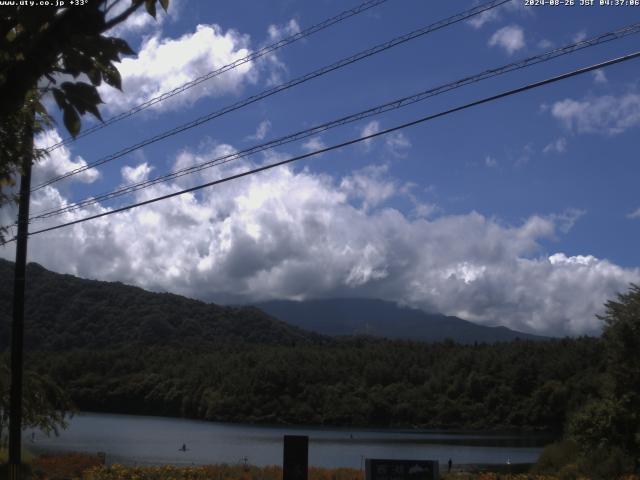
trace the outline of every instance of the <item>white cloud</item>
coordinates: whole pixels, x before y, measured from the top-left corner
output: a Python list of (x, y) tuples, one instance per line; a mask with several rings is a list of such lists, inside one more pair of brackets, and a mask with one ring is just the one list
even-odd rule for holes
[(402, 131), (397, 131), (392, 133), (385, 136), (385, 146), (387, 150), (394, 156), (398, 158), (404, 158), (407, 156), (408, 152), (412, 145), (410, 140), (408, 138)]
[[(104, 108), (112, 112), (124, 110), (166, 92), (250, 54), (248, 37), (233, 30), (222, 31), (218, 25), (198, 25), (195, 32), (186, 34), (177, 39), (165, 38), (156, 35), (144, 41), (137, 58), (126, 58), (117, 65), (122, 77), (123, 93), (106, 85), (100, 87), (99, 91), (105, 103)], [(188, 94), (179, 94), (166, 101), (160, 102), (151, 108), (158, 109), (174, 109), (193, 104), (198, 98), (240, 92), (246, 83), (256, 81), (257, 73), (253, 62), (248, 62), (190, 89)]]
[(561, 232), (566, 234), (570, 231), (578, 220), (588, 212), (584, 210), (573, 208), (568, 208), (563, 212), (554, 214), (549, 216), (550, 219), (553, 220), (558, 229)]
[(578, 43), (583, 41), (587, 38), (587, 34), (585, 30), (581, 30), (572, 36), (572, 40), (574, 43)]
[(632, 212), (627, 215), (627, 218), (632, 219), (639, 219), (640, 217), (640, 206), (639, 208)]
[[(129, 211), (30, 238), (29, 259), (57, 271), (106, 280), (116, 280), (160, 291), (170, 291), (208, 300), (223, 301), (340, 296), (363, 296), (387, 299), (488, 324), (500, 323), (513, 328), (545, 333), (574, 334), (598, 331), (599, 322), (593, 315), (602, 311), (603, 302), (640, 279), (640, 271), (587, 255), (543, 254), (541, 242), (563, 233), (580, 214), (573, 212), (547, 217), (533, 215), (515, 225), (508, 225), (474, 212), (456, 215), (442, 215), (432, 219), (414, 218), (388, 206), (387, 201), (405, 190), (389, 175), (388, 166), (380, 165), (357, 171), (341, 179), (283, 167)], [(141, 200), (243, 171), (252, 164), (242, 160), (136, 193)], [(222, 143), (200, 153), (183, 151), (176, 160), (177, 167), (195, 164), (234, 149)], [(67, 201), (57, 189), (47, 188), (33, 195), (36, 209)], [(67, 221), (106, 210), (104, 206), (98, 205), (55, 219)], [(149, 174), (145, 164), (123, 169), (123, 176), (139, 178)], [(12, 258), (13, 245), (0, 248), (0, 256)], [(8, 208), (0, 212), (1, 221), (9, 218)], [(50, 220), (33, 226), (39, 228), (55, 223)]]
[[(384, 136), (384, 147), (386, 151), (395, 157), (400, 158), (405, 158), (412, 145), (408, 137), (402, 131), (397, 131)], [(381, 131), (381, 127), (379, 121), (373, 120), (363, 126), (360, 131), (360, 139), (377, 133)], [(369, 151), (375, 138), (363, 140), (362, 144), (365, 151)]]
[(594, 79), (594, 83), (599, 84), (605, 84), (609, 81), (608, 80), (605, 73), (602, 69), (599, 69), (592, 72)]
[[(434, 203), (426, 202), (420, 198), (420, 196), (414, 193), (418, 185), (413, 182), (406, 182), (399, 190), (400, 193), (408, 198), (413, 205), (413, 209), (410, 214), (414, 218), (427, 218), (432, 216), (441, 211), (440, 207)], [(431, 193), (432, 186), (424, 189), (424, 192)]]
[(494, 158), (490, 156), (486, 156), (485, 161), (485, 166), (489, 168), (494, 168), (498, 166), (498, 161)]
[(561, 137), (545, 146), (542, 152), (546, 154), (551, 153), (563, 153), (566, 151), (568, 143), (565, 137)]
[(286, 24), (282, 25), (277, 25), (273, 24), (269, 25), (268, 30), (269, 39), (273, 42), (277, 41), (286, 37), (292, 36), (300, 32), (301, 29), (298, 23), (295, 19), (290, 19)]
[(473, 28), (478, 29), (488, 23), (498, 20), (500, 16), (498, 9), (494, 8), (495, 9), (486, 10), (468, 20), (468, 24), (472, 26)]
[[(32, 180), (32, 185), (36, 186), (48, 180), (79, 168), (85, 167), (87, 163), (80, 155), (72, 159), (71, 153), (66, 146), (61, 146), (51, 152), (36, 163), (33, 169)], [(49, 129), (35, 136), (33, 145), (37, 148), (46, 148), (60, 142), (62, 138), (56, 129)], [(64, 182), (77, 181), (83, 183), (92, 183), (99, 178), (99, 171), (93, 168), (84, 171), (75, 175)]]
[(140, 164), (136, 167), (124, 166), (121, 170), (121, 174), (124, 181), (128, 184), (136, 183), (146, 181), (154, 167), (150, 166), (145, 162)]
[(389, 166), (384, 164), (382, 165), (370, 165), (343, 178), (340, 184), (340, 189), (352, 198), (361, 199), (363, 208), (366, 210), (379, 205), (393, 196), (399, 191), (396, 182), (385, 178), (388, 173)]
[(308, 153), (309, 152), (320, 150), (326, 148), (325, 144), (320, 137), (316, 136), (312, 137), (301, 145), (302, 150)]
[[(369, 136), (374, 134), (380, 131), (380, 125), (378, 121), (374, 120), (367, 123), (361, 130), (360, 136), (361, 138)], [(369, 149), (373, 140), (374, 139), (363, 140), (362, 144), (365, 146), (365, 149)]]
[(525, 46), (524, 30), (520, 27), (516, 25), (510, 25), (497, 30), (490, 38), (488, 42), (488, 46), (500, 46), (510, 55), (521, 49)]
[(255, 134), (251, 135), (246, 138), (249, 140), (264, 140), (267, 134), (271, 127), (271, 122), (268, 120), (261, 121), (256, 130)]
[[(265, 82), (268, 87), (277, 85), (283, 82), (285, 77), (289, 72), (284, 62), (278, 57), (277, 53), (273, 52), (261, 57), (258, 61), (259, 65), (267, 71)], [(270, 24), (267, 30), (268, 38), (268, 43), (274, 43), (282, 39), (296, 34), (301, 31), (299, 24), (295, 19), (290, 19), (287, 23), (280, 25)]]
[(415, 217), (420, 218), (425, 218), (429, 217), (433, 215), (440, 210), (436, 204), (423, 202), (414, 202), (414, 208), (412, 213)]
[(609, 95), (597, 97), (590, 97), (583, 100), (566, 99), (554, 103), (551, 108), (551, 115), (563, 123), (567, 129), (576, 131), (578, 133), (593, 133), (611, 135), (619, 134), (629, 129), (640, 125), (640, 94), (631, 92), (619, 96)]
[[(30, 215), (35, 216), (53, 209), (64, 207), (70, 203), (68, 199), (70, 189), (75, 182), (89, 184), (100, 178), (100, 172), (94, 168), (90, 168), (32, 192), (30, 196)], [(80, 156), (73, 157), (71, 152), (67, 146), (61, 146), (35, 162), (32, 171), (31, 183), (34, 188), (47, 181), (76, 169), (85, 167), (88, 163)], [(42, 131), (34, 137), (34, 147), (40, 149), (44, 149), (60, 142), (62, 138), (56, 128)], [(0, 225), (9, 225), (14, 223), (17, 216), (17, 206), (12, 203), (4, 205), (0, 212)], [(42, 220), (33, 220), (30, 227), (30, 232), (42, 226)], [(0, 248), (0, 256), (14, 260), (13, 252), (7, 257)], [(18, 185), (12, 187), (17, 194)], [(12, 249), (12, 244), (7, 248)]]
[[(513, 1), (500, 5), (499, 7), (486, 10), (467, 21), (469, 25), (476, 29), (478, 29), (489, 23), (497, 21), (503, 18), (503, 14), (509, 14), (516, 12), (523, 16), (532, 14), (532, 9), (524, 7), (524, 2), (517, 1)], [(474, 2), (477, 4), (480, 2)]]
[(538, 42), (538, 47), (544, 50), (547, 50), (553, 47), (554, 45), (555, 44), (551, 41), (547, 39), (543, 39)]

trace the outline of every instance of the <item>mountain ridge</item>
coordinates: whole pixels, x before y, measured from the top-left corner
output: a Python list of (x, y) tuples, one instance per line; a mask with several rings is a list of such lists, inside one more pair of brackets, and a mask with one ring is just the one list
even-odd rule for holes
[[(71, 275), (52, 272), (35, 263), (28, 263), (27, 268), (27, 286), (25, 308), (25, 344), (27, 348), (56, 351), (77, 348), (104, 348), (129, 344), (149, 345), (198, 346), (225, 343), (261, 343), (273, 345), (320, 344), (330, 342), (333, 336), (359, 336), (434, 342), (449, 339), (459, 343), (508, 341), (516, 339), (541, 340), (546, 338), (510, 330), (505, 327), (485, 327), (454, 317), (427, 313), (381, 300), (369, 299), (336, 299), (296, 302), (281, 300), (242, 306), (223, 306), (169, 293), (152, 292), (122, 283), (85, 279)], [(0, 278), (5, 279), (0, 285), (0, 350), (6, 349), (9, 343), (13, 288), (13, 263), (0, 258)]]
[(503, 326), (484, 326), (453, 316), (446, 316), (442, 314), (427, 313), (421, 310), (401, 306), (393, 302), (377, 299), (345, 298), (331, 298), (300, 301), (276, 300), (252, 304), (278, 319), (303, 329), (330, 336), (353, 335), (365, 335), (395, 339), (401, 339), (434, 342), (450, 339), (460, 343), (510, 341), (518, 338), (524, 340), (545, 340), (549, 338), (542, 336), (516, 331)]
[[(120, 283), (84, 279), (71, 275), (52, 272), (35, 263), (28, 263), (27, 268), (27, 283), (25, 297), (25, 346), (30, 349), (63, 350), (78, 348), (103, 348), (129, 344), (152, 345), (202, 345), (228, 342), (260, 343), (278, 345), (291, 345), (299, 343), (323, 343), (329, 340), (323, 336), (294, 327), (272, 317), (254, 307), (226, 307), (169, 293), (157, 293)], [(0, 259), (0, 289), (0, 350), (8, 348), (13, 294), (13, 263)]]

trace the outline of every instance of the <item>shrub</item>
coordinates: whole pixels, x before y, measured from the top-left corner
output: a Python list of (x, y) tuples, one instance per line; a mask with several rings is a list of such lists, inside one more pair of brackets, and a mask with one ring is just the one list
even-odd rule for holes
[[(576, 464), (578, 460), (579, 450), (577, 443), (572, 440), (564, 440), (564, 441), (553, 443), (545, 447), (540, 456), (536, 464), (532, 467), (531, 472), (537, 474), (555, 474), (567, 467), (567, 472), (572, 469), (568, 466)], [(575, 477), (567, 476), (568, 480)]]

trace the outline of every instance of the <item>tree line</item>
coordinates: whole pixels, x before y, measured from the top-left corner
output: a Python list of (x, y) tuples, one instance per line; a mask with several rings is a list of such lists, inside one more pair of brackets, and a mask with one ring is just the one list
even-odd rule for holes
[(219, 421), (261, 423), (440, 428), (560, 430), (568, 416), (588, 399), (597, 396), (598, 386), (605, 369), (605, 358), (599, 340), (592, 338), (569, 339), (545, 342), (518, 341), (498, 344), (461, 345), (450, 342), (428, 344), (360, 338), (338, 340), (328, 345), (303, 345), (287, 346), (244, 344), (220, 344), (202, 348), (158, 346), (111, 348), (97, 351), (80, 349), (61, 352), (31, 352), (29, 364), (65, 388), (79, 410), (164, 415)]

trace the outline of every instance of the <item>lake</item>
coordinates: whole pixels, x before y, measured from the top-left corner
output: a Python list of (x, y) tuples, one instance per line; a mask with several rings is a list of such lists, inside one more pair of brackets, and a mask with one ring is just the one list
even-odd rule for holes
[[(107, 463), (137, 464), (141, 465), (234, 463), (243, 462), (245, 457), (248, 463), (260, 466), (282, 464), (282, 442), (284, 434), (309, 435), (309, 466), (361, 468), (363, 458), (434, 459), (444, 464), (452, 457), (454, 464), (485, 463), (504, 464), (508, 461), (512, 463), (528, 463), (536, 461), (544, 444), (551, 442), (549, 437), (530, 435), (411, 430), (357, 429), (298, 427), (280, 427), (216, 423), (174, 418), (112, 414), (80, 413), (71, 418), (69, 427), (57, 437), (48, 437), (36, 430), (34, 440), (31, 429), (25, 432), (24, 447), (34, 452), (106, 452)], [(188, 449), (184, 452), (179, 450), (184, 443)]]

